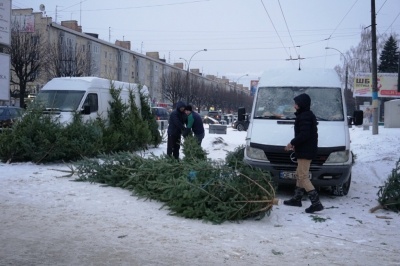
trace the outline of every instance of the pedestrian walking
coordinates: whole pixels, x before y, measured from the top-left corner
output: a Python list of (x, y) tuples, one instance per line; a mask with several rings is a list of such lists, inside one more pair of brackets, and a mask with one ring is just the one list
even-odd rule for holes
[(297, 160), (296, 179), (296, 187), (294, 196), (290, 199), (284, 201), (284, 205), (302, 207), (301, 199), (306, 191), (311, 202), (311, 206), (305, 209), (306, 213), (312, 213), (323, 210), (324, 208), (320, 201), (319, 196), (309, 178), (309, 171), (312, 159), (316, 158), (318, 147), (318, 133), (316, 116), (314, 114), (310, 109), (311, 103), (311, 99), (308, 94), (303, 93), (294, 98), (296, 112), (295, 113), (296, 117), (294, 127), (294, 132), (295, 136), (285, 148), (286, 151), (294, 151)]

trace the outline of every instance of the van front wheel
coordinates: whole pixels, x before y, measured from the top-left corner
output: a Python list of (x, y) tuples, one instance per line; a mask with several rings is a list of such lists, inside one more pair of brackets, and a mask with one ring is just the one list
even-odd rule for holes
[(351, 182), (351, 174), (349, 178), (345, 183), (344, 183), (340, 185), (330, 187), (332, 188), (332, 194), (335, 196), (346, 196), (348, 193), (350, 188)]

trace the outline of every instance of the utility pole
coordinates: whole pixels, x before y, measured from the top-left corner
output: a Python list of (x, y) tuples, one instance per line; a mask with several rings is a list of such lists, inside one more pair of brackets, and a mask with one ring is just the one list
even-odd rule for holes
[(376, 37), (376, 23), (375, 0), (371, 0), (371, 19), (372, 51), (372, 103), (373, 113), (372, 134), (377, 136), (378, 132), (378, 126), (379, 114), (378, 110), (379, 102), (378, 98), (377, 79), (377, 60)]
[(56, 4), (55, 13), (55, 23), (57, 23), (57, 13), (58, 15), (57, 8), (58, 7)]
[(82, 1), (80, 1), (80, 25), (82, 25)]

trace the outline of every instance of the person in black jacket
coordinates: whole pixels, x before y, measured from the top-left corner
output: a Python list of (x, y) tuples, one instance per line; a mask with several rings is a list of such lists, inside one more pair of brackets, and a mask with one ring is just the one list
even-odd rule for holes
[(205, 135), (205, 132), (203, 122), (201, 116), (197, 113), (192, 110), (192, 106), (188, 104), (185, 108), (185, 112), (187, 116), (187, 127), (183, 136), (184, 137), (188, 136), (191, 132), (192, 131), (197, 139), (197, 143), (201, 146), (202, 141)]
[(184, 132), (185, 126), (186, 116), (184, 112), (185, 106), (184, 102), (179, 101), (176, 106), (175, 110), (171, 112), (168, 123), (168, 128), (167, 132), (168, 136), (167, 145), (167, 155), (169, 156), (173, 155), (173, 157), (179, 160), (179, 153), (182, 133)]
[(291, 199), (283, 201), (285, 205), (301, 207), (302, 206), (301, 199), (306, 191), (311, 202), (311, 206), (305, 210), (308, 213), (312, 213), (323, 210), (324, 208), (319, 199), (319, 195), (312, 184), (309, 178), (309, 171), (312, 159), (316, 158), (318, 146), (318, 136), (317, 121), (314, 114), (310, 109), (311, 103), (311, 99), (308, 94), (303, 93), (294, 98), (296, 112), (295, 113), (296, 117), (294, 127), (295, 136), (285, 148), (286, 151), (294, 151), (297, 159), (297, 164), (296, 175), (297, 179), (296, 184), (295, 194)]

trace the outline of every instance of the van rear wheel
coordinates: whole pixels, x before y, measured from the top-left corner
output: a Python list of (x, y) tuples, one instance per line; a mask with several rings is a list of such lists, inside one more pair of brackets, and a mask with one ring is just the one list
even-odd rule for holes
[(345, 183), (344, 183), (340, 185), (330, 187), (332, 188), (332, 194), (335, 196), (346, 196), (348, 193), (350, 188), (351, 182), (351, 174), (349, 178)]

